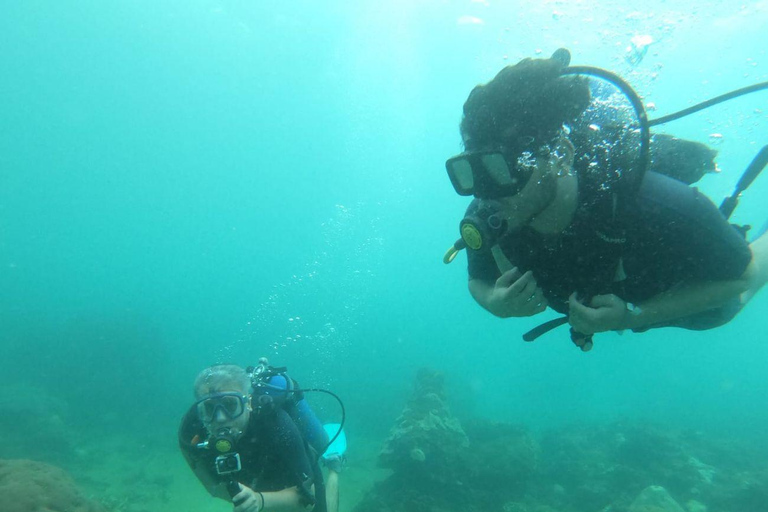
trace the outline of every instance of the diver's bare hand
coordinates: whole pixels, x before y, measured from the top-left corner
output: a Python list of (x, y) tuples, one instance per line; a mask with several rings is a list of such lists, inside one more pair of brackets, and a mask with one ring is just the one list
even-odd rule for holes
[(607, 331), (625, 329), (628, 312), (626, 302), (614, 294), (604, 295), (598, 295), (592, 298), (588, 307), (578, 300), (575, 292), (569, 298), (569, 322), (575, 331), (587, 335)]
[(501, 275), (495, 282), (488, 304), (488, 309), (495, 315), (502, 318), (532, 316), (545, 310), (548, 304), (531, 271), (527, 271), (523, 274), (515, 267)]
[(232, 498), (233, 503), (235, 504), (234, 508), (234, 512), (259, 512), (262, 510), (263, 500), (259, 493), (242, 484), (239, 484), (241, 491)]

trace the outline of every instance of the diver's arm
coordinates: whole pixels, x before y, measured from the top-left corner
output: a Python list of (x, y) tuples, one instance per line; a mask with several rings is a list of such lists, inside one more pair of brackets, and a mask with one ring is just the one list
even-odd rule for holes
[[(635, 243), (652, 245), (656, 253), (649, 262), (653, 266), (668, 263), (674, 265), (689, 265), (685, 273), (694, 277), (636, 305), (639, 309), (628, 315), (625, 302), (618, 329), (632, 328), (642, 330), (718, 308), (739, 297), (745, 302), (752, 290), (759, 289), (760, 244), (759, 240), (748, 246), (742, 233), (732, 227), (713, 203), (696, 190), (651, 173), (643, 181), (640, 205), (647, 204), (643, 209), (656, 234), (648, 237), (649, 233), (639, 236)], [(663, 206), (662, 201), (677, 205), (673, 208)]]
[(241, 492), (231, 499), (237, 504), (233, 512), (307, 512), (313, 508), (313, 504), (307, 502), (301, 494), (297, 487), (286, 488), (279, 491), (269, 492), (257, 492), (241, 484)]
[(749, 281), (743, 278), (738, 280), (706, 282), (686, 286), (662, 293), (638, 305), (640, 311), (636, 314), (625, 314), (624, 328), (634, 329), (647, 327), (686, 317), (721, 307), (729, 301), (737, 297), (749, 289)]
[[(190, 465), (195, 475), (209, 493), (216, 498), (231, 502), (232, 499), (227, 489), (227, 484), (215, 476), (202, 464), (192, 464), (190, 461)], [(190, 460), (185, 453), (185, 456), (189, 462)]]
[(676, 319), (685, 317), (720, 307), (737, 297), (741, 297), (742, 303), (746, 303), (751, 297), (764, 283), (766, 278), (765, 269), (761, 267), (761, 255), (754, 242), (750, 247), (752, 257), (746, 269), (738, 279), (701, 282), (677, 288), (660, 294), (639, 305), (641, 313), (634, 315), (627, 315), (627, 328), (643, 328)]
[[(306, 500), (299, 491), (297, 487), (293, 487), (273, 492), (262, 492), (261, 494), (264, 498), (264, 507), (261, 508), (261, 497), (259, 493), (240, 483), (241, 493), (232, 498), (227, 490), (226, 483), (218, 481), (205, 470), (199, 470), (195, 469), (195, 474), (211, 495), (229, 502), (237, 501), (238, 505), (234, 510), (239, 512), (258, 509), (259, 512), (263, 510), (279, 512), (305, 512), (312, 509), (313, 505)], [(314, 493), (314, 486), (312, 486), (310, 491)]]
[(329, 468), (326, 483), (326, 498), (327, 512), (338, 512), (339, 504), (339, 490), (338, 488), (339, 474), (335, 471)]
[[(301, 494), (296, 486), (291, 488), (285, 489), (280, 491), (263, 493), (264, 497), (265, 505), (264, 509), (271, 512), (304, 512), (312, 509), (314, 505), (306, 501)], [(314, 493), (314, 485), (312, 489)]]
[(721, 307), (749, 289), (752, 271), (750, 266), (741, 278), (734, 280), (712, 281), (680, 286), (657, 295), (637, 306), (634, 312), (630, 312), (625, 301), (614, 295), (596, 295), (588, 305), (581, 304), (574, 293), (569, 300), (569, 321), (572, 327), (580, 333), (589, 334), (613, 330), (636, 329), (644, 329)]
[(228, 501), (232, 501), (226, 489), (226, 484), (214, 475), (202, 461), (187, 450), (182, 449), (183, 456), (197, 478), (203, 485), (208, 492), (214, 497), (220, 498)]
[(496, 316), (502, 318), (531, 316), (545, 310), (548, 304), (530, 271), (522, 275), (516, 268), (503, 273), (496, 281), (487, 280), (476, 278), (470, 278), (468, 285), (472, 297), (484, 308)]
[(750, 249), (752, 253), (752, 259), (746, 273), (746, 277), (749, 281), (749, 290), (742, 294), (742, 302), (746, 304), (768, 281), (768, 221), (759, 233), (757, 239), (750, 243)]
[(469, 278), (468, 287), (471, 295), (478, 304), (494, 315), (501, 318), (506, 318), (512, 316), (504, 313), (501, 303), (494, 298), (495, 282), (476, 278)]

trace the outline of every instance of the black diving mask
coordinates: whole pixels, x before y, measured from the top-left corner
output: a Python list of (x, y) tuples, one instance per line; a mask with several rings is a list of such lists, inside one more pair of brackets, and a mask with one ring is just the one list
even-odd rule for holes
[(536, 156), (534, 152), (529, 150), (513, 153), (502, 149), (490, 150), (468, 151), (446, 160), (446, 169), (452, 184), (458, 194), (464, 196), (474, 196), (483, 199), (495, 199), (512, 196), (520, 192), (530, 178), (536, 168)]
[(222, 392), (209, 395), (196, 402), (199, 417), (203, 423), (211, 423), (221, 414), (227, 420), (232, 420), (242, 415), (245, 411), (247, 400), (247, 395), (235, 392)]

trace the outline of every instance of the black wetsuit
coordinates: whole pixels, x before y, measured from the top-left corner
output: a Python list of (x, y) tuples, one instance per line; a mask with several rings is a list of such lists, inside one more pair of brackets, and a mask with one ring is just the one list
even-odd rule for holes
[[(620, 225), (626, 240), (622, 245), (609, 241), (605, 235), (618, 225), (605, 206), (610, 197), (600, 189), (599, 184), (579, 174), (579, 205), (571, 225), (560, 235), (546, 236), (526, 227), (518, 233), (504, 236), (498, 244), (509, 260), (523, 272), (531, 270), (551, 307), (562, 314), (567, 312), (566, 300), (574, 290), (584, 299), (597, 294), (613, 293), (628, 302), (639, 303), (678, 285), (700, 282), (737, 279), (744, 273), (751, 259), (751, 252), (742, 234), (731, 226), (711, 201), (693, 188), (666, 176), (648, 171), (635, 198), (622, 206), (619, 212)], [(697, 330), (712, 328), (727, 322), (739, 311), (737, 300), (721, 308), (666, 324)], [(487, 250), (468, 251), (468, 270), (470, 278), (493, 281), (501, 275), (491, 252)], [(626, 277), (623, 281), (614, 281), (620, 257)], [(476, 211), (479, 203), (475, 199), (467, 210), (468, 214)]]
[(197, 448), (196, 444), (206, 439), (207, 431), (197, 415), (196, 408), (192, 407), (185, 416), (179, 430), (179, 445), (191, 468), (196, 471), (201, 469), (209, 475), (211, 480), (225, 482), (232, 478), (256, 491), (267, 492), (296, 487), (306, 503), (314, 503), (313, 512), (326, 512), (325, 488), (315, 452), (304, 439), (291, 416), (282, 408), (252, 416), (244, 433), (233, 450), (240, 455), (242, 470), (228, 475), (218, 475), (215, 468), (216, 451), (212, 449)]

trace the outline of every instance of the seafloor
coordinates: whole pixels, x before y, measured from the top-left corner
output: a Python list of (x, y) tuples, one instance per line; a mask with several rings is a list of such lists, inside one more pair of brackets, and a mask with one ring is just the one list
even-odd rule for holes
[[(598, 425), (570, 425), (542, 432), (530, 432), (525, 426), (494, 422), (477, 418), (460, 421), (451, 413), (440, 372), (420, 370), (412, 393), (385, 439), (349, 433), (350, 449), (341, 481), (341, 512), (440, 512), (465, 511), (532, 512), (757, 512), (768, 509), (768, 444), (729, 436), (636, 421), (621, 421)], [(173, 431), (156, 435), (95, 432), (70, 432), (57, 415), (29, 408), (30, 400), (20, 400), (18, 391), (1, 399), (15, 424), (6, 424), (1, 453), (12, 457), (0, 460), (0, 511), (5, 512), (147, 512), (232, 510), (230, 504), (209, 497), (186, 466), (176, 447)]]

